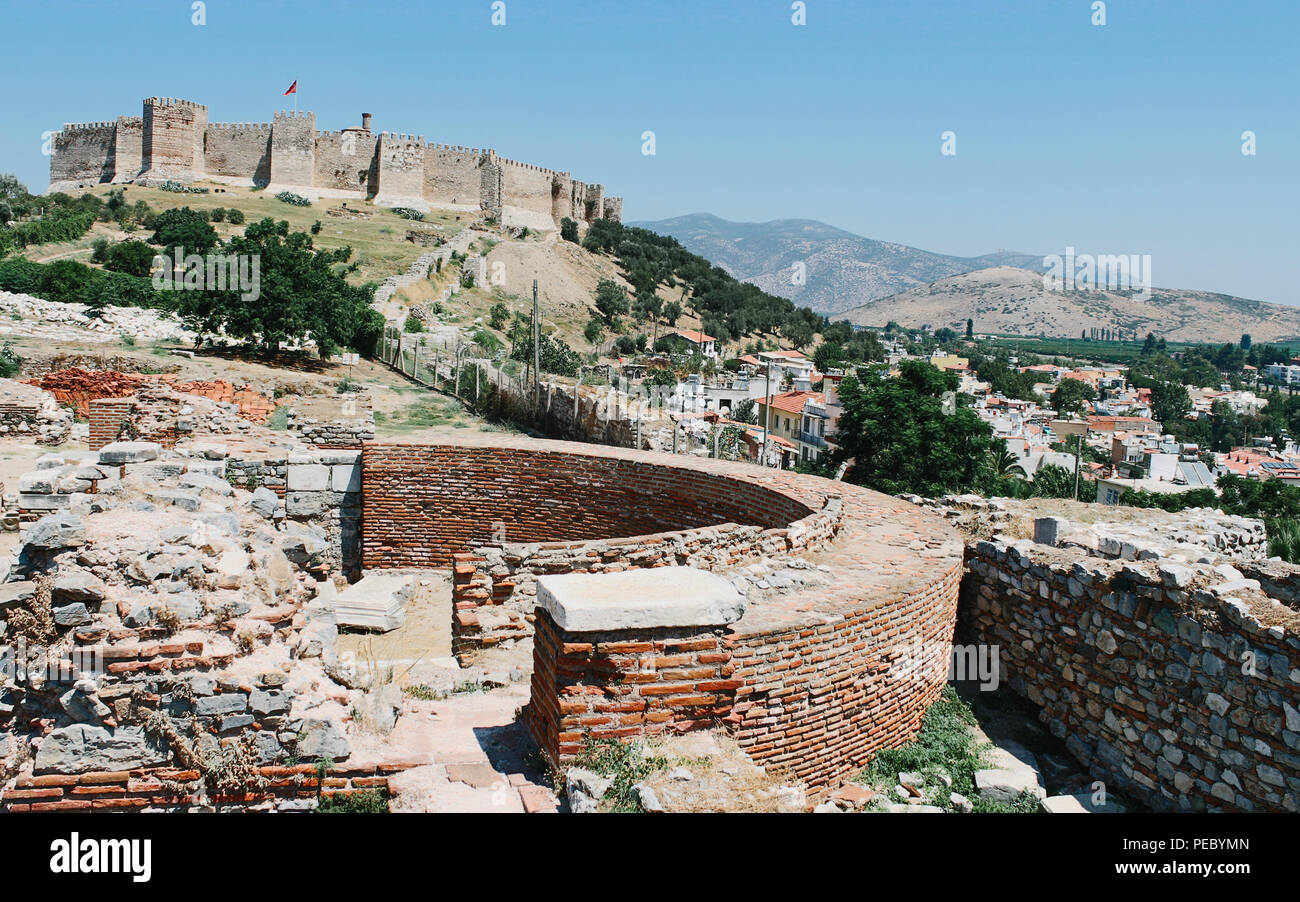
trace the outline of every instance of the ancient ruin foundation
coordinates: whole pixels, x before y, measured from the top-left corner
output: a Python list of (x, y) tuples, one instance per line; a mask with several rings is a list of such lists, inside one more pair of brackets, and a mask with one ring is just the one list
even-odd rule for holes
[[(958, 536), (936, 518), (903, 501), (843, 483), (716, 460), (686, 460), (610, 447), (471, 435), (456, 445), (366, 445), (362, 460), (362, 555), (365, 567), (454, 566), (455, 651), (466, 660), (480, 649), (538, 633), (529, 726), (545, 752), (560, 761), (573, 754), (584, 736), (621, 737), (726, 724), (757, 762), (779, 767), (817, 787), (863, 765), (876, 750), (905, 743), (945, 681), (962, 561)], [(539, 574), (615, 573), (638, 568), (680, 566), (727, 571), (766, 555), (802, 555), (823, 577), (820, 586), (753, 600), (735, 622), (670, 624), (669, 633), (610, 622), (590, 635), (555, 625), (536, 611)], [(645, 680), (646, 654), (662, 680), (652, 689), (634, 687)], [(585, 707), (592, 692), (607, 700)]]

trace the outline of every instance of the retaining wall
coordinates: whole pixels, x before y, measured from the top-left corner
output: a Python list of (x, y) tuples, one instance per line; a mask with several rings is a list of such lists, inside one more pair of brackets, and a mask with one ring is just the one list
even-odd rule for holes
[[(1100, 781), (1158, 810), (1207, 811), (1298, 811), (1300, 799), (1300, 613), (1267, 596), (1247, 579), (1216, 583), (1196, 568), (1165, 564), (1084, 559), (1040, 545), (980, 541), (967, 548), (968, 574), (962, 585), (961, 640), (999, 646), (1002, 681), (1039, 707), (1042, 721)], [(1296, 586), (1300, 568), (1267, 564), (1274, 578)]]

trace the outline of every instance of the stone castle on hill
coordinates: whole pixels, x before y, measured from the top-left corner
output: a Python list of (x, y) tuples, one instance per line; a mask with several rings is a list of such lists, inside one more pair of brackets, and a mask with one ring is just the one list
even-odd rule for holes
[(370, 199), (382, 206), (486, 212), (504, 224), (551, 230), (564, 217), (590, 222), (600, 217), (621, 220), (622, 198), (605, 196), (603, 186), (574, 180), (570, 174), (499, 157), (494, 150), (428, 143), (423, 136), (371, 132), (371, 114), (362, 114), (362, 125), (337, 131), (317, 131), (314, 112), (279, 112), (271, 123), (209, 123), (207, 107), (190, 101), (157, 97), (144, 100), (141, 117), (120, 116), (114, 121), (68, 124), (54, 136), (50, 168), (50, 192), (108, 182), (153, 185), (202, 179), (237, 186), (262, 186), (273, 192), (287, 190), (317, 199), (324, 197)]

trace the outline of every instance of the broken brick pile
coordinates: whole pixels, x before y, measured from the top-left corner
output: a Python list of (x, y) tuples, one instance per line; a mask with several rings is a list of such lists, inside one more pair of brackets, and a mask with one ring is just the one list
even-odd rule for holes
[(49, 392), (61, 403), (73, 407), (80, 416), (90, 416), (90, 401), (102, 398), (121, 398), (134, 395), (143, 383), (162, 382), (178, 392), (204, 397), (216, 402), (236, 405), (241, 417), (255, 423), (264, 423), (275, 409), (274, 400), (245, 386), (238, 387), (224, 380), (180, 381), (172, 374), (126, 373), (110, 370), (91, 370), (72, 368), (47, 373), (38, 378), (23, 381)]

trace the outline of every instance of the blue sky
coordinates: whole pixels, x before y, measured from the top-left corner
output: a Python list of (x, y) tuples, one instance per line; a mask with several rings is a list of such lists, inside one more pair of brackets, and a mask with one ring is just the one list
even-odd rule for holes
[[(321, 128), (345, 128), (372, 111), (375, 129), (420, 134), (440, 142), (494, 148), (504, 156), (562, 169), (625, 197), (624, 219), (657, 219), (701, 210), (740, 220), (811, 217), (870, 237), (972, 256), (1000, 248), (1043, 253), (1151, 253), (1154, 283), (1298, 304), (1300, 161), (1300, 1), (1283, 0), (1108, 0), (1105, 26), (1092, 26), (1091, 0), (806, 0), (806, 26), (793, 26), (790, 1), (506, 0), (506, 25), (493, 27), (491, 1), (207, 0), (205, 26), (191, 25), (191, 0), (0, 0), (4, 52), (0, 54), (0, 167), (42, 190), (49, 178), (40, 135), (65, 123), (137, 115), (146, 95), (183, 97), (208, 104), (212, 121), (266, 121), (287, 105), (280, 92), (298, 78), (300, 108), (314, 110)], [(957, 155), (941, 155), (941, 133), (956, 132)], [(1245, 130), (1257, 135), (1257, 155), (1240, 153)], [(656, 155), (640, 153), (645, 130), (656, 132)]]

